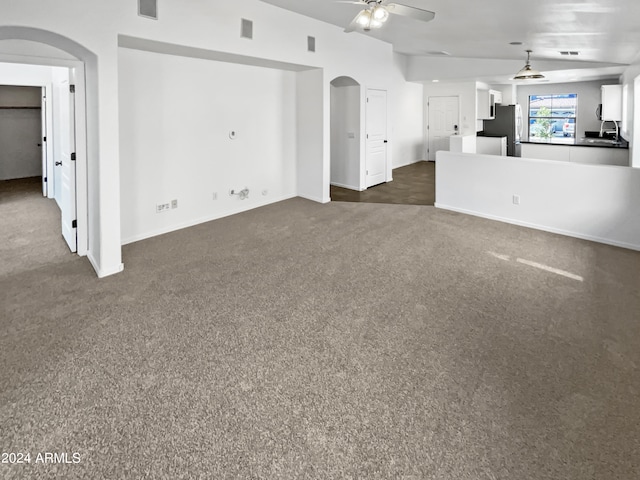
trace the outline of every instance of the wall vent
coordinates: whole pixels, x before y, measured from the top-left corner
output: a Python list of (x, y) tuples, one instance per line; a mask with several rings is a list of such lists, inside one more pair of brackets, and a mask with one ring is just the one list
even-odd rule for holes
[(308, 36), (307, 39), (307, 48), (309, 52), (315, 52), (316, 50), (316, 41), (315, 37), (311, 36)]
[(241, 19), (241, 37), (243, 38), (252, 39), (253, 37), (253, 22), (250, 20), (245, 19)]
[(138, 0), (138, 14), (143, 17), (157, 20), (158, 16), (157, 15), (157, 0)]

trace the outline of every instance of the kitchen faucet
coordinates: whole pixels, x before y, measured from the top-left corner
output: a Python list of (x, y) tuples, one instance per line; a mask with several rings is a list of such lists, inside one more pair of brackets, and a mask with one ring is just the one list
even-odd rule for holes
[[(612, 120), (616, 128), (614, 140), (617, 142), (619, 139), (619, 126), (616, 120)], [(604, 133), (604, 123), (608, 120), (602, 120), (601, 123), (601, 127), (599, 136), (602, 138)]]

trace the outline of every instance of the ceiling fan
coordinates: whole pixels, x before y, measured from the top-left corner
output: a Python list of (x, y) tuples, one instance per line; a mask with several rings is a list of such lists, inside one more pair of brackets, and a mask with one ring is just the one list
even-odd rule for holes
[(347, 1), (339, 1), (339, 3), (347, 3), (366, 6), (366, 8), (359, 12), (350, 24), (345, 30), (345, 32), (357, 31), (359, 29), (366, 31), (373, 29), (382, 27), (391, 14), (399, 15), (426, 22), (433, 20), (435, 16), (434, 12), (396, 3), (388, 3), (384, 0), (351, 0)]

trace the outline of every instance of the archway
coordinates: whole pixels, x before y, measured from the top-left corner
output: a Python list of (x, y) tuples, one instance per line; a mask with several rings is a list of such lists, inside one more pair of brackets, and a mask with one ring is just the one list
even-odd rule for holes
[[(100, 228), (97, 219), (98, 205), (90, 205), (89, 190), (98, 192), (98, 164), (99, 158), (98, 145), (97, 96), (97, 56), (85, 47), (68, 38), (52, 32), (30, 27), (0, 26), (0, 46), (5, 41), (0, 58), (1, 62), (28, 65), (67, 67), (74, 77), (75, 91), (75, 122), (76, 126), (75, 147), (75, 209), (73, 217), (77, 238), (77, 251), (79, 255), (87, 255), (90, 250), (90, 239), (95, 243), (99, 238)], [(20, 43), (15, 41), (23, 41), (44, 47), (35, 52), (27, 52), (20, 48)], [(56, 51), (66, 52), (69, 56), (55, 55)]]
[(360, 191), (365, 189), (363, 182), (361, 154), (363, 141), (361, 131), (361, 85), (351, 77), (341, 75), (330, 82), (331, 98), (331, 145), (330, 184), (339, 187)]

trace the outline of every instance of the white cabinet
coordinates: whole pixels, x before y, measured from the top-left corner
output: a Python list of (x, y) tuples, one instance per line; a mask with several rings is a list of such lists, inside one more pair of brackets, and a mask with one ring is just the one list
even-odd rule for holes
[(489, 90), (490, 96), (492, 96), (492, 102), (494, 105), (497, 104), (502, 104), (503, 101), (502, 92), (497, 90)]
[(502, 92), (497, 90), (489, 90), (479, 89), (476, 91), (477, 113), (477, 120), (491, 120), (495, 118), (495, 106), (502, 103)]
[(566, 146), (552, 145), (529, 143), (521, 143), (521, 156), (525, 158), (542, 159), (548, 160), (563, 161), (570, 162), (570, 148), (572, 147)]
[(571, 162), (604, 165), (629, 166), (629, 150), (627, 149), (613, 148), (585, 147), (572, 147), (577, 150), (571, 152)]
[(622, 85), (601, 85), (602, 116), (602, 120), (615, 121), (622, 121)]
[(478, 89), (476, 93), (477, 105), (477, 119), (480, 120), (489, 119), (493, 119), (493, 110), (491, 107), (491, 100), (489, 90), (482, 90)]
[(466, 153), (476, 153), (476, 135), (454, 135), (450, 137), (450, 146), (449, 151), (453, 152)]
[(528, 158), (592, 164), (601, 165), (606, 165), (629, 166), (629, 150), (622, 148), (573, 146), (567, 145), (563, 146), (559, 145), (547, 145), (528, 143), (524, 143), (521, 147), (521, 154), (523, 158)]
[(506, 137), (490, 137), (478, 136), (476, 139), (476, 153), (479, 154), (497, 155), (506, 156), (507, 154), (507, 150)]

